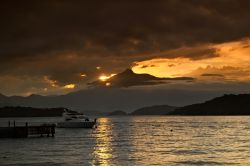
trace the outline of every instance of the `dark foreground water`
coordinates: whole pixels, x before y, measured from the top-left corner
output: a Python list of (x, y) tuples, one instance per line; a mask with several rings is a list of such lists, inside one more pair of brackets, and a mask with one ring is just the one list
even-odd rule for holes
[[(60, 166), (104, 165), (102, 166), (114, 165), (174, 165), (250, 165), (250, 117), (242, 117), (238, 116), (234, 117), (177, 117), (142, 116), (138, 117), (117, 117), (99, 118), (99, 125), (97, 129), (56, 129), (56, 134), (54, 138), (46, 138), (0, 139), (0, 165), (9, 165)], [(55, 118), (37, 118), (23, 119), (21, 118), (17, 121), (34, 121), (38, 122), (49, 121), (59, 121)], [(0, 119), (2, 123), (7, 121), (7, 119)]]

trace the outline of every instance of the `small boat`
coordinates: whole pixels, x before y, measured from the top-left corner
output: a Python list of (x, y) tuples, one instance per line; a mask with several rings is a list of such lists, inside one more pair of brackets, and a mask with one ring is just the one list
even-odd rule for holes
[(57, 123), (57, 127), (62, 128), (94, 128), (96, 125), (96, 119), (92, 120), (91, 121), (88, 117), (81, 113), (75, 112), (71, 111), (73, 112), (64, 111), (66, 112), (63, 113), (64, 121), (60, 122)]

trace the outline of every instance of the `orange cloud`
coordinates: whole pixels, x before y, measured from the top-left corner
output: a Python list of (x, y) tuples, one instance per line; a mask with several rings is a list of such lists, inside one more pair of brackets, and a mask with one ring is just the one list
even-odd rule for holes
[[(180, 53), (184, 57), (172, 58), (159, 58), (138, 62), (136, 62), (136, 65), (132, 68), (134, 72), (139, 73), (148, 73), (158, 77), (182, 77), (186, 76), (191, 77), (195, 77), (201, 79), (212, 79), (210, 78), (202, 78), (201, 75), (205, 73), (213, 74), (217, 74), (224, 75), (223, 79), (229, 80), (250, 81), (250, 39), (246, 39), (242, 41), (223, 43), (224, 44), (209, 45), (208, 47), (216, 50), (216, 55), (210, 58), (206, 57), (203, 59), (193, 59), (185, 57), (185, 52), (183, 52), (183, 48), (180, 49)], [(192, 48), (187, 48), (188, 52), (189, 54)], [(175, 54), (178, 54), (178, 50), (175, 50)], [(148, 67), (142, 67), (147, 65)], [(152, 65), (155, 67), (150, 67)]]

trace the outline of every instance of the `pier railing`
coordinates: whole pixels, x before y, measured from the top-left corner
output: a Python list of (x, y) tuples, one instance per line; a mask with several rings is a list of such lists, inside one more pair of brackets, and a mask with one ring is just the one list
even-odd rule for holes
[(0, 137), (4, 138), (9, 137), (19, 138), (20, 137), (39, 136), (44, 136), (44, 135), (48, 137), (50, 136), (54, 137), (55, 131), (55, 124), (51, 124), (45, 123), (37, 125), (33, 124), (35, 123), (30, 124), (27, 122), (21, 124), (20, 122), (18, 123), (16, 123), (16, 121), (11, 122), (10, 120), (8, 123), (8, 127), (0, 127)]

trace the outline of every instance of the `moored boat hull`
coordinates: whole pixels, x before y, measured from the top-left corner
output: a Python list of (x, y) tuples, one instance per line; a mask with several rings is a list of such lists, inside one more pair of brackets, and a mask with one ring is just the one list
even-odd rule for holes
[(96, 122), (92, 122), (90, 121), (88, 122), (61, 122), (57, 123), (57, 127), (60, 128), (93, 128), (95, 126)]

